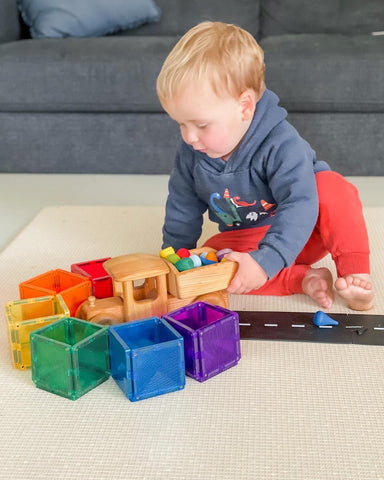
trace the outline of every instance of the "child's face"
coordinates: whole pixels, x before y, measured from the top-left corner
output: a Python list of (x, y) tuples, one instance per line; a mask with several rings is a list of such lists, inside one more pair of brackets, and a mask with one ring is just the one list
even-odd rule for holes
[(202, 82), (201, 84), (188, 87), (167, 103), (165, 108), (170, 117), (179, 124), (183, 140), (197, 150), (205, 153), (212, 158), (220, 158), (227, 160), (239, 144), (249, 127), (253, 115), (244, 114), (244, 103), (241, 98), (237, 99), (228, 95), (224, 97), (218, 97), (213, 90), (209, 82)]

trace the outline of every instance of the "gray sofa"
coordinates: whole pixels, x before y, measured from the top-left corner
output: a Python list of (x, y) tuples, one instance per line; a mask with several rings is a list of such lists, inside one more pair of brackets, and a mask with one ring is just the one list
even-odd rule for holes
[(178, 128), (162, 110), (155, 93), (155, 80), (164, 59), (179, 37), (194, 24), (207, 19), (235, 23), (250, 31), (259, 41), (265, 52), (267, 87), (276, 92), (289, 113), (288, 119), (312, 145), (320, 158), (329, 162), (334, 169), (345, 175), (384, 175), (384, 36), (371, 33), (384, 30), (384, 5), (383, 0), (227, 0), (160, 0), (156, 2), (162, 11), (161, 21), (119, 34), (95, 38), (37, 39), (25, 38), (25, 29), (17, 13), (15, 0), (0, 0), (0, 172), (73, 173), (119, 173), (166, 174), (171, 172), (175, 151), (179, 143)]

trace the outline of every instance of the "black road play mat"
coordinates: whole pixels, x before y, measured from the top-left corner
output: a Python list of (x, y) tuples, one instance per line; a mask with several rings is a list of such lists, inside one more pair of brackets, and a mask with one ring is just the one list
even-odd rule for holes
[(346, 314), (327, 314), (333, 319), (340, 323), (336, 326), (325, 326), (319, 327), (313, 324), (314, 313), (284, 312), (274, 312), (238, 311), (240, 328), (240, 335), (242, 339), (277, 340), (334, 343), (342, 343), (376, 345), (384, 345), (384, 315), (371, 315), (362, 313)]

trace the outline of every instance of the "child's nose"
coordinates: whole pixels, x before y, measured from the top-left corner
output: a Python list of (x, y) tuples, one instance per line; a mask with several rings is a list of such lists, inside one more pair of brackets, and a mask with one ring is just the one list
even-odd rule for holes
[(185, 131), (183, 136), (185, 141), (189, 144), (193, 144), (197, 142), (198, 140), (198, 136), (196, 130), (192, 129), (189, 129)]

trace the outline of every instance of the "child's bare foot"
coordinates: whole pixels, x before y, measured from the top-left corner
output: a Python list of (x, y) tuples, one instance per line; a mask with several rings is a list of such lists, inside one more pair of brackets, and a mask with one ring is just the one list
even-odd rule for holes
[(374, 294), (370, 278), (368, 274), (361, 274), (357, 275), (347, 275), (347, 276), (338, 278), (335, 283), (335, 287), (339, 295), (345, 299), (349, 307), (354, 310), (360, 310), (362, 311), (371, 309), (373, 306), (373, 302)]
[(302, 286), (304, 293), (311, 297), (315, 301), (317, 302), (320, 307), (328, 309), (331, 307), (334, 299), (332, 273), (326, 268), (322, 267), (317, 269), (311, 268), (307, 273), (302, 282)]

